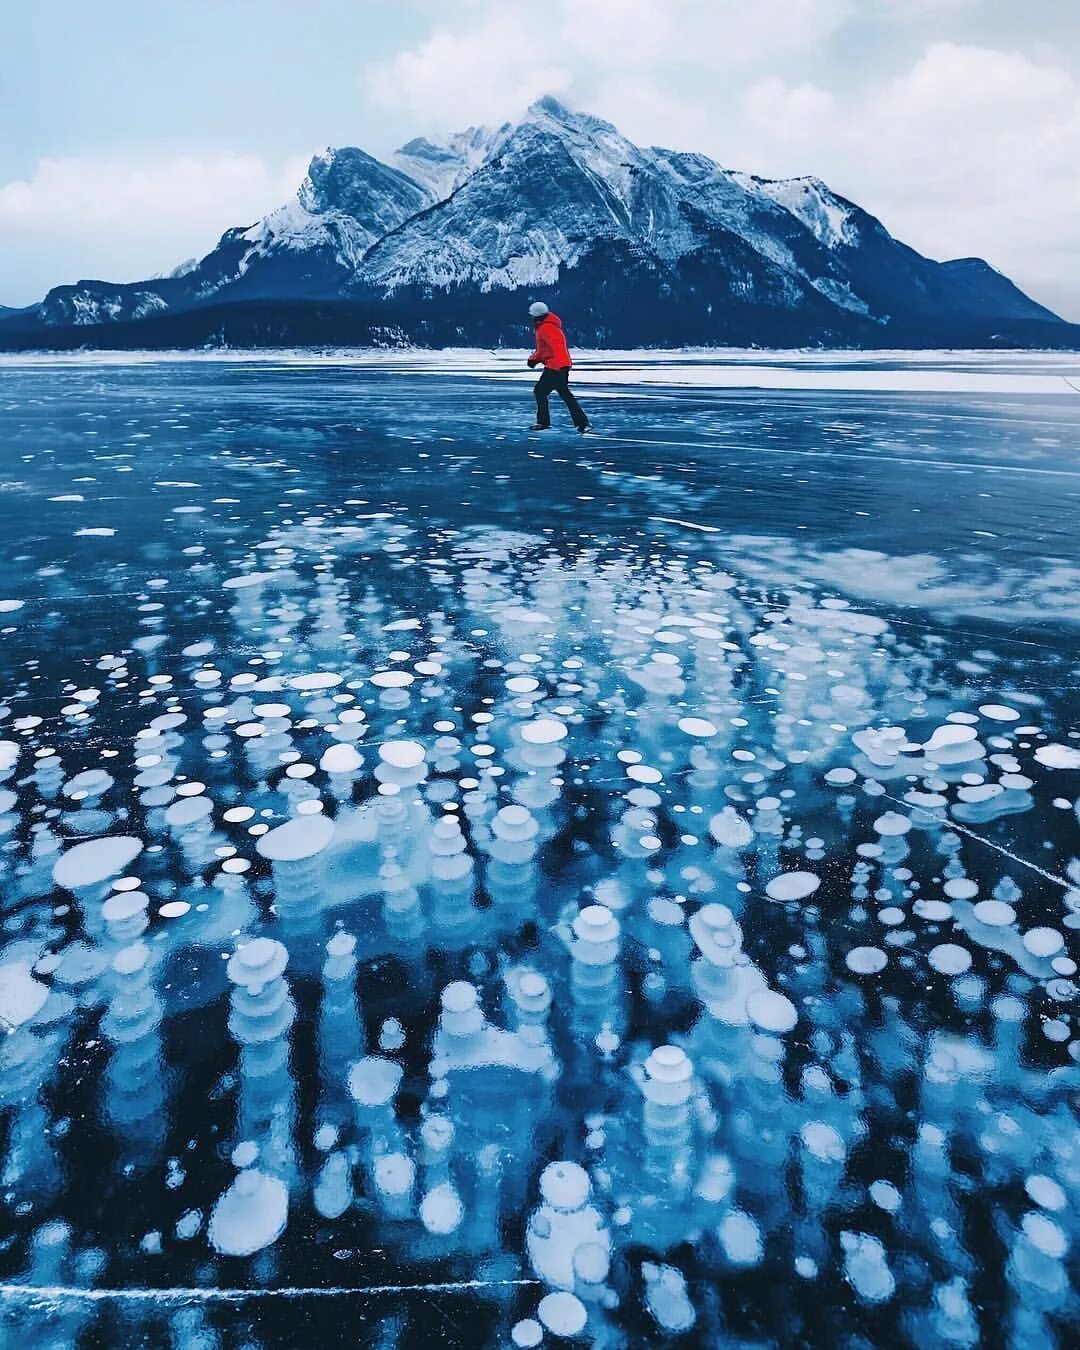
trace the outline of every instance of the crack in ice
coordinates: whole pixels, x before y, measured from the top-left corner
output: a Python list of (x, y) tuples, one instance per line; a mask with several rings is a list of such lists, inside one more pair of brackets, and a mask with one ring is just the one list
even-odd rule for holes
[(321, 1297), (370, 1297), (391, 1295), (469, 1292), (493, 1288), (537, 1287), (542, 1281), (524, 1278), (504, 1280), (474, 1280), (408, 1285), (391, 1284), (365, 1287), (333, 1286), (258, 1288), (165, 1287), (161, 1288), (134, 1287), (129, 1289), (9, 1283), (0, 1283), (0, 1299), (98, 1302), (121, 1301), (162, 1303), (213, 1302), (238, 1302), (250, 1299), (291, 1299)]
[[(1069, 881), (1046, 870), (1024, 858), (980, 835), (954, 820), (936, 813), (926, 807), (917, 806), (916, 809), (948, 828), (963, 834), (997, 851), (1014, 862), (1031, 870), (1046, 879), (1068, 890), (1072, 886)], [(912, 807), (912, 803), (883, 792), (881, 796), (907, 809)]]

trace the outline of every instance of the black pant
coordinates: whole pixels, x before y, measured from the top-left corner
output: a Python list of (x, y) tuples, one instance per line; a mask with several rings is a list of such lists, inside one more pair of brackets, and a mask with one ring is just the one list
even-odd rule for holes
[(579, 429), (588, 426), (588, 418), (570, 390), (568, 384), (570, 371), (566, 368), (561, 369), (545, 369), (540, 376), (534, 388), (534, 392), (537, 406), (537, 424), (542, 427), (550, 427), (549, 396), (553, 391), (557, 393), (566, 405), (575, 426)]

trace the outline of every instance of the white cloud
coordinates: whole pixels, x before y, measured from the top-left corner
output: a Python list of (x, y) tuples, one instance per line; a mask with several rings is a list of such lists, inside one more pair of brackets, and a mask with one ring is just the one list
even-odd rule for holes
[(1080, 316), (1080, 235), (1067, 225), (1080, 217), (1080, 85), (1067, 70), (1011, 52), (944, 42), (931, 45), (909, 69), (875, 89), (841, 98), (812, 85), (792, 85), (774, 77), (759, 82), (745, 92), (737, 151), (744, 167), (766, 174), (813, 172), (881, 218), (894, 234), (934, 257), (982, 255), (1042, 301)]
[(541, 94), (564, 95), (585, 106), (601, 88), (620, 89), (627, 80), (680, 63), (714, 72), (742, 69), (766, 57), (811, 47), (837, 29), (854, 11), (857, 0), (771, 0), (768, 5), (749, 4), (744, 0), (548, 0), (541, 10), (523, 0), (487, 0), (457, 8), (453, 19), (442, 23), (419, 44), (360, 72), (360, 87), (378, 109), (402, 112), (432, 131), (458, 130), (470, 123), (497, 123), (517, 115)]
[[(6, 303), (29, 303), (51, 285), (88, 277), (131, 281), (174, 266), (194, 252), (208, 252), (225, 228), (254, 221), (293, 194), (306, 169), (306, 159), (293, 159), (273, 168), (255, 155), (221, 154), (207, 157), (184, 156), (142, 161), (72, 157), (41, 159), (29, 177), (0, 184), (0, 245), (12, 276), (23, 272), (24, 294), (0, 296)], [(39, 275), (44, 254), (48, 260), (49, 272)]]
[(446, 131), (474, 124), (497, 123), (520, 112), (544, 93), (558, 94), (567, 91), (572, 79), (569, 69), (558, 61), (537, 59), (535, 38), (544, 26), (531, 33), (509, 12), (496, 8), (463, 30), (438, 29), (418, 46), (400, 53), (389, 62), (370, 69), (361, 76), (361, 85), (376, 106), (406, 112), (427, 129)]

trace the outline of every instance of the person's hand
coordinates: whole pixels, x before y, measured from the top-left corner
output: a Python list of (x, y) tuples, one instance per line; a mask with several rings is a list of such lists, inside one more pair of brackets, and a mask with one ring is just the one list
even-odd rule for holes
[(533, 369), (537, 363), (533, 358), (527, 359), (527, 364), (528, 368)]

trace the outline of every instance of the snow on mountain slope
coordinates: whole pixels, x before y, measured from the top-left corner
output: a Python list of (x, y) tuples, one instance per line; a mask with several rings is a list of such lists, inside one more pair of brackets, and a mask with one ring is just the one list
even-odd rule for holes
[(573, 266), (587, 250), (603, 239), (631, 237), (626, 207), (600, 177), (578, 162), (562, 138), (546, 126), (528, 120), (514, 129), (495, 151), (448, 199), (405, 223), (374, 246), (364, 262), (362, 279), (390, 292), (403, 285), (451, 286), (474, 285), (484, 290), (553, 284), (561, 266)]
[(371, 244), (434, 201), (430, 191), (398, 170), (386, 165), (359, 149), (328, 149), (313, 157), (308, 172), (294, 199), (245, 232), (242, 237), (253, 246), (238, 265), (237, 276), (245, 275), (278, 253), (322, 252), (346, 273), (356, 270)]
[(857, 243), (857, 230), (854, 219), (856, 209), (853, 204), (836, 195), (820, 180), (811, 176), (780, 180), (763, 179), (751, 174), (732, 174), (749, 191), (771, 199), (801, 221), (823, 243), (830, 248)]
[(408, 142), (390, 157), (394, 166), (430, 192), (433, 201), (445, 200), (488, 158), (509, 135), (513, 128), (509, 122), (497, 128), (473, 127), (437, 142), (421, 137)]

